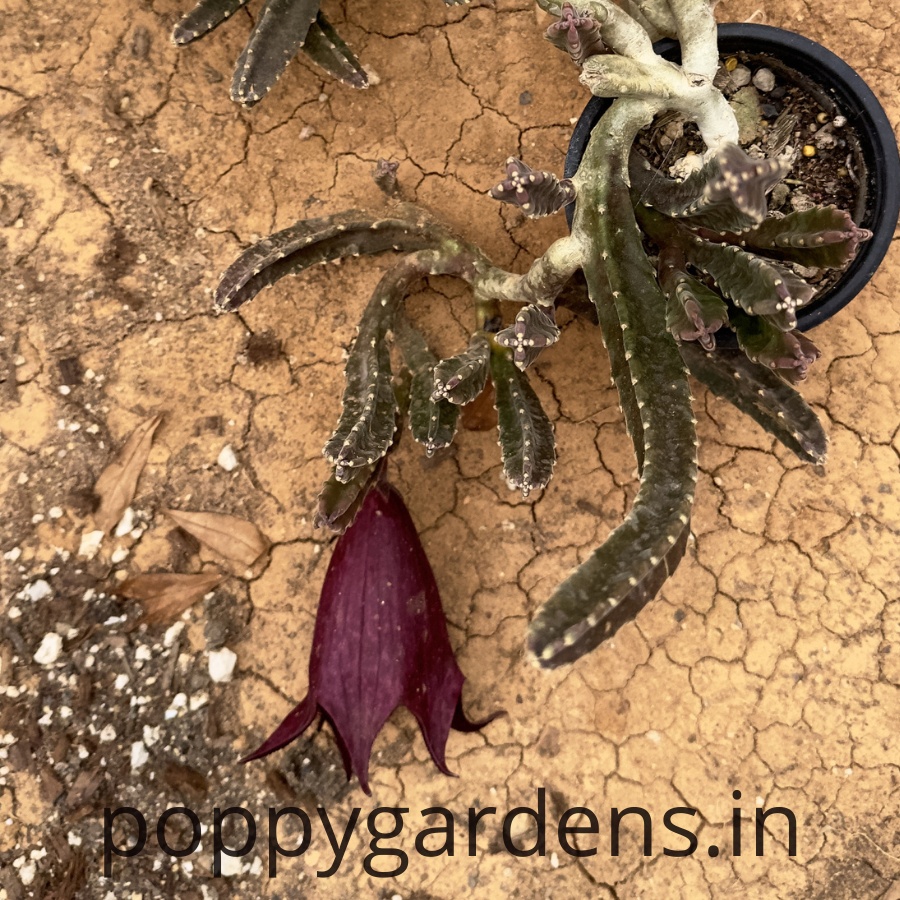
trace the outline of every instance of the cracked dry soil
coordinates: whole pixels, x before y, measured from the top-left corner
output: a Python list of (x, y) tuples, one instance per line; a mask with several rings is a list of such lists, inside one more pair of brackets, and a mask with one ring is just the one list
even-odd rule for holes
[[(297, 60), (261, 107), (244, 113), (226, 98), (231, 68), (250, 27), (245, 13), (186, 51), (170, 46), (167, 33), (187, 2), (146, 0), (78, 5), (7, 0), (0, 29), (1, 60), (0, 505), (0, 898), (112, 898), (347, 897), (900, 898), (900, 430), (900, 256), (894, 251), (861, 297), (815, 334), (824, 354), (804, 388), (832, 435), (826, 471), (804, 468), (745, 417), (696, 388), (702, 468), (690, 553), (660, 597), (609, 643), (573, 667), (546, 675), (527, 666), (522, 653), (525, 623), (556, 582), (618, 522), (634, 493), (633, 466), (597, 333), (576, 320), (534, 369), (535, 385), (556, 423), (561, 461), (549, 490), (525, 502), (505, 490), (492, 432), (464, 431), (452, 452), (429, 461), (406, 441), (391, 470), (407, 499), (436, 571), (473, 714), (509, 711), (478, 735), (451, 735), (447, 759), (459, 780), (438, 774), (408, 713), (396, 713), (375, 743), (372, 802), (345, 781), (327, 729), (258, 764), (235, 766), (303, 694), (315, 605), (328, 557), (328, 537), (312, 528), (311, 510), (325, 467), (319, 453), (337, 414), (343, 353), (381, 262), (328, 266), (267, 291), (238, 316), (213, 316), (210, 296), (218, 274), (248, 242), (299, 218), (382, 202), (369, 174), (377, 157), (399, 160), (402, 191), (481, 243), (498, 263), (520, 271), (565, 227), (562, 217), (532, 223), (484, 196), (511, 153), (539, 168), (560, 169), (572, 122), (587, 100), (567, 59), (547, 52), (540, 36), (547, 19), (526, 0), (446, 8), (439, 2), (332, 4), (325, 10), (381, 81), (365, 94), (351, 93)], [(154, 817), (181, 804), (211, 823), (213, 806), (247, 805), (262, 823), (267, 807), (323, 805), (342, 823), (353, 806), (398, 805), (414, 810), (402, 841), (410, 866), (399, 879), (375, 880), (362, 871), (369, 836), (359, 829), (336, 876), (315, 878), (333, 859), (320, 829), (303, 858), (281, 861), (277, 879), (266, 879), (264, 826), (257, 851), (222, 878), (211, 879), (211, 840), (186, 860), (167, 859), (151, 840), (142, 856), (114, 861), (115, 882), (102, 880), (102, 807), (135, 806)], [(175, 528), (163, 507), (225, 511), (255, 522), (273, 543), (264, 571), (230, 577), (174, 627), (139, 625), (137, 606), (110, 593), (122, 578), (151, 571), (194, 572), (222, 560)], [(412, 850), (421, 808), (534, 805), (538, 785), (547, 787), (550, 821), (565, 807), (587, 805), (600, 817), (599, 854), (577, 860), (560, 852), (551, 825), (546, 856), (517, 859), (502, 851), (497, 821), (487, 823), (477, 854), (426, 859)], [(738, 21), (760, 9), (765, 21), (802, 32), (840, 53), (862, 73), (900, 123), (899, 3), (723, 0), (718, 17)], [(139, 485), (130, 532), (106, 540), (94, 558), (79, 555), (82, 536), (91, 531), (92, 486), (128, 433), (155, 412), (165, 414)], [(636, 805), (661, 815), (676, 805), (697, 808), (701, 851), (684, 860), (663, 855), (660, 830), (646, 859), (634, 819), (624, 830), (620, 857), (608, 854), (608, 808)], [(735, 788), (746, 818), (758, 802), (793, 809), (799, 826), (797, 856), (788, 857), (784, 829), (773, 824), (763, 857), (727, 850)], [(411, 304), (442, 352), (454, 350), (467, 332), (469, 302), (454, 284), (437, 280)], [(238, 655), (232, 681), (210, 681), (208, 653), (226, 646)], [(58, 658), (41, 666), (32, 657), (51, 632), (63, 638)], [(230, 473), (216, 463), (227, 444), (239, 463)]]

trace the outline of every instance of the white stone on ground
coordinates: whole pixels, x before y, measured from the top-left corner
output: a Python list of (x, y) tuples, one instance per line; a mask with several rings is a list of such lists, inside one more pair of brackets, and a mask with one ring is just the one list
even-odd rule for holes
[(45, 635), (39, 647), (32, 658), (40, 665), (48, 666), (56, 662), (62, 649), (62, 638), (56, 633), (50, 632)]
[(730, 74), (731, 80), (735, 87), (742, 87), (748, 84), (751, 79), (751, 72), (746, 66), (738, 65)]
[(104, 536), (104, 532), (100, 530), (95, 530), (82, 535), (79, 547), (78, 556), (90, 559), (96, 555)]
[(211, 680), (217, 683), (230, 681), (235, 667), (237, 658), (235, 653), (226, 646), (220, 649), (209, 652), (209, 672)]
[(184, 627), (184, 622), (179, 621), (170, 626), (166, 631), (163, 638), (163, 646), (166, 648), (171, 648), (180, 635)]
[(129, 506), (126, 509), (116, 528), (114, 533), (116, 537), (123, 537), (131, 532), (134, 527), (134, 512), (133, 508)]
[(129, 554), (129, 548), (125, 547), (117, 547), (111, 555), (110, 559), (113, 564), (117, 564), (125, 560)]
[(229, 445), (225, 445), (220, 452), (217, 459), (217, 464), (228, 473), (237, 468), (239, 464), (233, 448)]
[(223, 853), (221, 861), (221, 873), (223, 877), (233, 877), (241, 874), (243, 869), (243, 862), (242, 858), (225, 855)]
[(149, 754), (143, 742), (141, 741), (132, 742), (130, 757), (131, 767), (132, 771), (136, 771), (143, 767), (149, 760)]
[(760, 68), (753, 76), (752, 81), (754, 86), (759, 90), (763, 92), (770, 92), (775, 86), (775, 75), (769, 68)]
[(34, 602), (44, 599), (52, 594), (52, 590), (48, 582), (42, 578), (24, 587), (23, 591), (25, 598)]

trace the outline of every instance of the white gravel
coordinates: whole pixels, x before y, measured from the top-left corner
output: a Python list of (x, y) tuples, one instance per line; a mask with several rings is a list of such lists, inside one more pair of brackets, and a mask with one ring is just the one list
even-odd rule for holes
[(82, 535), (77, 556), (92, 559), (98, 551), (104, 536), (104, 532), (100, 530), (95, 530)]
[(132, 743), (130, 757), (131, 767), (132, 771), (136, 771), (143, 767), (149, 760), (149, 754), (143, 742), (144, 741), (137, 741)]
[(116, 537), (123, 537), (131, 532), (134, 527), (134, 512), (133, 508), (129, 506), (125, 511), (114, 532)]
[(209, 672), (211, 680), (217, 683), (230, 681), (236, 664), (237, 658), (235, 653), (226, 646), (218, 650), (211, 651), (209, 655)]
[(775, 86), (776, 80), (773, 72), (767, 68), (760, 68), (754, 74), (752, 80), (754, 86), (759, 90), (763, 92), (770, 92)]
[(52, 590), (48, 582), (44, 579), (40, 579), (24, 587), (23, 591), (25, 598), (34, 602), (44, 599), (52, 594)]
[(239, 463), (234, 451), (231, 445), (225, 445), (220, 452), (217, 458), (217, 464), (227, 472), (231, 472), (238, 467)]
[(50, 632), (45, 635), (33, 658), (39, 665), (48, 666), (56, 662), (62, 649), (62, 638), (56, 633)]

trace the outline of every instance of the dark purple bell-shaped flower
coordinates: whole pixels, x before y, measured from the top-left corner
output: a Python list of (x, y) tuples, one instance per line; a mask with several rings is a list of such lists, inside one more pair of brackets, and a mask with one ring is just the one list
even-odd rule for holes
[(306, 730), (320, 712), (333, 728), (348, 777), (355, 773), (364, 791), (369, 794), (368, 769), (372, 743), (392, 712), (402, 704), (417, 718), (427, 747), (439, 770), (449, 775), (444, 753), (451, 727), (461, 731), (475, 731), (491, 721), (470, 722), (462, 711), (461, 694), (464, 677), (453, 654), (435, 578), (401, 494), (386, 482), (372, 486), (354, 522), (337, 540), (323, 586), (315, 627), (310, 661), (308, 694), (259, 748), (242, 761), (257, 759), (285, 746)]

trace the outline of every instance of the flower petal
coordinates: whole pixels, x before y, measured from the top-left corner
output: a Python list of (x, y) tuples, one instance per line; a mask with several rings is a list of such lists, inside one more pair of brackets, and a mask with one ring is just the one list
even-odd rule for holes
[(257, 750), (240, 760), (241, 764), (261, 758), (283, 747), (295, 739), (307, 729), (317, 714), (317, 705), (311, 689), (306, 697), (290, 712), (276, 729)]
[(333, 728), (348, 777), (355, 773), (363, 790), (369, 794), (368, 771), (373, 741), (393, 711), (400, 705), (406, 706), (419, 722), (427, 748), (439, 769), (449, 775), (444, 753), (451, 726), (464, 731), (476, 730), (496, 716), (491, 716), (480, 722), (470, 722), (462, 712), (461, 695), (464, 677), (454, 657), (435, 578), (411, 518), (398, 491), (386, 483), (374, 485), (365, 498), (353, 523), (337, 541), (324, 581), (314, 630), (309, 672), (309, 693), (259, 749), (242, 761), (254, 760), (286, 745), (309, 727), (319, 710)]
[(372, 489), (351, 528), (338, 540), (324, 583), (313, 643), (310, 683), (315, 685), (318, 704), (328, 713), (347, 748), (353, 769), (363, 783), (367, 777), (369, 756), (374, 739), (396, 707), (404, 704), (419, 720), (429, 751), (444, 772), (444, 751), (464, 679), (452, 652), (436, 581), (411, 518), (398, 491), (384, 483)]

